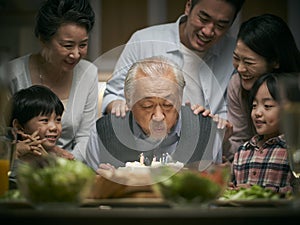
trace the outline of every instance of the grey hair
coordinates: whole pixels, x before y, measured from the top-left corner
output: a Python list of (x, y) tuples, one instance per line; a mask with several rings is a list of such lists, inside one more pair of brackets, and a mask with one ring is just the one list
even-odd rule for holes
[(135, 81), (138, 73), (143, 72), (146, 77), (150, 77), (154, 78), (157, 77), (157, 79), (162, 78), (166, 78), (170, 71), (171, 70), (177, 83), (177, 84), (181, 99), (182, 98), (183, 90), (185, 86), (185, 82), (182, 71), (177, 64), (163, 56), (153, 56), (155, 57), (146, 58), (136, 62), (132, 64), (128, 72), (125, 80), (124, 91), (125, 96), (127, 101), (130, 101), (134, 93), (135, 89)]

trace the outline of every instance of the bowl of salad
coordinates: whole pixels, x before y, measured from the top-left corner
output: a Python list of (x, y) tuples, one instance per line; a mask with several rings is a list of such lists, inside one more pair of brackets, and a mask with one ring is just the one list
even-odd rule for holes
[(169, 201), (175, 205), (173, 206), (187, 206), (197, 204), (203, 205), (208, 204), (212, 201), (220, 197), (223, 193), (227, 185), (229, 177), (229, 168), (225, 167), (211, 166), (210, 168), (204, 171), (198, 171), (184, 168), (178, 171), (171, 171), (170, 168), (165, 167), (160, 168), (160, 172), (155, 174), (154, 178), (157, 182), (154, 186), (154, 190), (163, 198)]
[(53, 207), (75, 207), (79, 206), (89, 193), (94, 181), (95, 174), (93, 170), (81, 162), (79, 161), (73, 161), (58, 157), (46, 157), (35, 163), (23, 163), (19, 165), (17, 173), (17, 179), (18, 187), (21, 193), (30, 204), (39, 209)]

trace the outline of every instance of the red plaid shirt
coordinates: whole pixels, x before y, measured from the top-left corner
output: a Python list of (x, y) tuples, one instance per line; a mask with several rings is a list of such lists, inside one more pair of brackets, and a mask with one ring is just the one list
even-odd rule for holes
[(232, 180), (236, 185), (241, 184), (248, 184), (252, 185), (256, 184), (261, 186), (265, 188), (269, 188), (279, 192), (286, 192), (292, 190), (293, 176), (290, 169), (288, 161), (288, 156), (285, 139), (284, 139), (283, 135), (276, 137), (272, 138), (265, 142), (261, 148), (257, 147), (257, 142), (260, 140), (261, 136), (257, 135), (243, 145), (239, 147), (238, 151), (235, 153), (232, 168), (233, 169)]

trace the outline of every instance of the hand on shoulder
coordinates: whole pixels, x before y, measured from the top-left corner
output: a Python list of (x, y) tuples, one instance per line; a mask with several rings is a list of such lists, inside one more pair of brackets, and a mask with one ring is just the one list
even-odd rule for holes
[(122, 116), (120, 117), (125, 117), (126, 115), (126, 113), (129, 109), (125, 101), (123, 100), (115, 100), (111, 102), (110, 102), (108, 106), (107, 107), (106, 112), (108, 113), (115, 114), (117, 117)]

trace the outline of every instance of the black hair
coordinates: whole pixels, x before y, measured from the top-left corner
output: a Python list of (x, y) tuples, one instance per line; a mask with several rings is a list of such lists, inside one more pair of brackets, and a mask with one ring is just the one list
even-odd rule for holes
[(249, 105), (251, 106), (250, 109), (252, 109), (252, 105), (259, 88), (265, 81), (270, 94), (275, 101), (279, 102), (279, 92), (278, 77), (282, 75), (281, 74), (275, 73), (268, 73), (259, 77), (255, 82), (251, 90), (250, 89), (249, 100)]
[(295, 41), (291, 31), (288, 26), (283, 19), (275, 15), (269, 14), (262, 14), (262, 15), (253, 17), (246, 21), (242, 23), (237, 36), (238, 41), (240, 39), (243, 43), (253, 51), (259, 55), (265, 58), (268, 63), (274, 63), (274, 62), (279, 64), (279, 68), (274, 70), (273, 72), (300, 72), (300, 53), (298, 49)]
[[(246, 0), (222, 0), (228, 3), (234, 7), (235, 9), (235, 13), (233, 18), (235, 19), (237, 15), (241, 9), (245, 1)], [(194, 6), (200, 1), (202, 0), (192, 0), (191, 3), (191, 8), (192, 10)]]
[(268, 73), (259, 77), (255, 82), (252, 87), (250, 91), (248, 91), (249, 95), (248, 100), (248, 104), (246, 105), (248, 109), (249, 113), (247, 117), (248, 120), (250, 125), (250, 129), (254, 131), (256, 130), (252, 121), (251, 115), (253, 102), (260, 87), (265, 81), (269, 92), (273, 99), (277, 102), (279, 102), (279, 98), (278, 81), (278, 76), (280, 76), (279, 74), (275, 73)]
[(59, 116), (62, 116), (64, 109), (64, 107), (62, 103), (55, 93), (48, 88), (44, 86), (38, 85), (33, 85), (33, 86), (20, 90), (13, 95), (11, 99), (12, 112), (11, 119), (11, 126), (13, 119), (17, 119), (20, 124), (23, 125), (34, 117), (42, 115), (48, 115), (54, 112)]
[(49, 41), (52, 37), (57, 31), (60, 26), (65, 23), (74, 23), (81, 26), (85, 27), (88, 33), (92, 30), (95, 20), (95, 14), (88, 0), (46, 0), (42, 5), (39, 10), (36, 16), (36, 21), (35, 28), (34, 32), (36, 37), (44, 41)]

